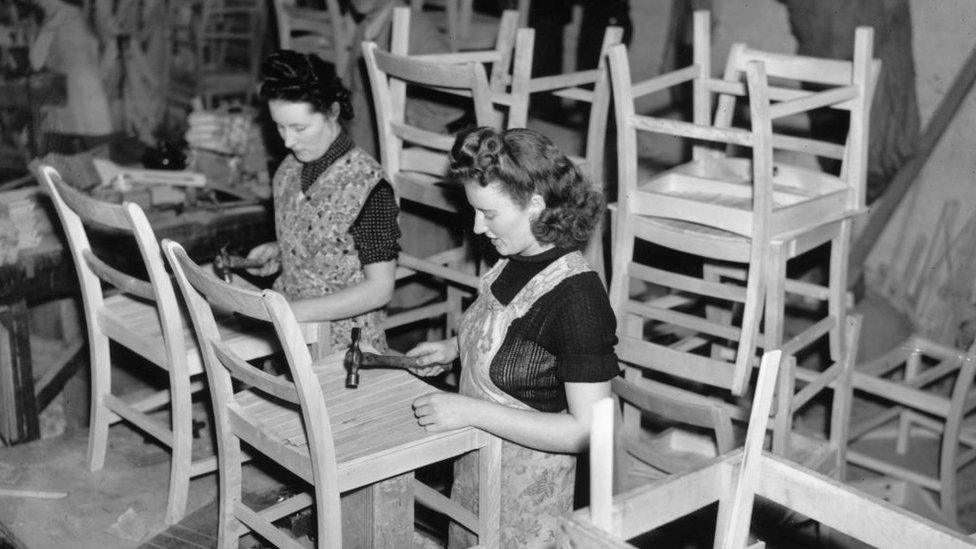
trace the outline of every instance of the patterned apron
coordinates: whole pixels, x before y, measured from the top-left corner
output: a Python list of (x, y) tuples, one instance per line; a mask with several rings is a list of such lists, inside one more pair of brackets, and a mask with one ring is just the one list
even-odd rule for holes
[[(373, 188), (383, 177), (383, 171), (377, 162), (358, 148), (354, 149), (336, 160), (312, 185), (306, 193), (301, 190), (301, 163), (290, 154), (276, 171), (274, 185), (275, 220), (277, 239), (281, 252), (281, 273), (273, 287), (291, 299), (315, 297), (330, 294), (363, 280), (365, 276), (349, 229), (355, 221)], [(385, 315), (381, 308), (355, 317), (331, 322), (331, 349), (341, 349), (349, 346), (352, 327), (362, 327), (361, 341), (381, 351), (388, 349), (382, 325)]]
[[(573, 506), (576, 459), (574, 455), (548, 453), (530, 449), (508, 441), (502, 441), (501, 529), (501, 548), (552, 547), (557, 527), (556, 518), (571, 511)], [(490, 380), (489, 369), (494, 357), (504, 341), (509, 325), (516, 319), (525, 315), (536, 300), (553, 289), (567, 277), (591, 270), (580, 252), (572, 252), (559, 258), (530, 280), (507, 306), (498, 302), (489, 289), (508, 261), (501, 260), (482, 278), (478, 297), (464, 314), (459, 329), (459, 342), (461, 365), (460, 393), (515, 408), (529, 410), (528, 406), (505, 393)], [(477, 455), (469, 454), (455, 462), (452, 497), (473, 512), (477, 512), (478, 490)], [(475, 544), (475, 536), (460, 526), (452, 523), (449, 532), (449, 548), (468, 547)]]

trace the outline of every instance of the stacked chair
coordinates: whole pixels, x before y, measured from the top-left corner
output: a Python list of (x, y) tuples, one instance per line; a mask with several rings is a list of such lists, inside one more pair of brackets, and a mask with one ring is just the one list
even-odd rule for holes
[(279, 48), (293, 50), (305, 53), (313, 53), (335, 65), (337, 75), (346, 75), (354, 33), (354, 24), (350, 16), (341, 11), (338, 0), (325, 0), (323, 9), (299, 6), (295, 0), (273, 0), (274, 10), (277, 26)]
[[(464, 199), (462, 190), (444, 181), (448, 164), (447, 155), (454, 142), (454, 135), (447, 131), (433, 131), (410, 123), (406, 116), (408, 87), (444, 92), (451, 97), (466, 96), (473, 109), (477, 125), (488, 125), (495, 118), (484, 65), (478, 62), (442, 63), (383, 51), (374, 42), (363, 42), (363, 51), (372, 90), (380, 141), (380, 160), (402, 206), (418, 216), (439, 224), (454, 237), (454, 243), (449, 248), (418, 256), (408, 244), (399, 257), (397, 279), (403, 280), (409, 277), (422, 278), (444, 285), (443, 299), (387, 317), (387, 327), (391, 328), (424, 320), (444, 318), (443, 336), (448, 337), (455, 332), (463, 307), (463, 298), (473, 295), (477, 283), (477, 258), (465, 233), (468, 225), (466, 216), (462, 216)], [(426, 243), (416, 243), (422, 248)]]
[[(856, 32), (853, 62), (759, 51), (742, 44), (733, 44), (722, 78), (712, 77), (709, 14), (701, 10), (694, 14), (694, 64), (641, 82), (632, 81), (625, 46), (611, 47), (609, 59), (617, 131), (618, 201), (614, 207), (611, 300), (618, 319), (618, 355), (624, 364), (627, 382), (646, 391), (668, 394), (695, 405), (723, 407), (732, 420), (745, 421), (741, 400), (748, 398), (758, 349), (782, 349), (784, 355), (773, 432), (773, 450), (820, 470), (843, 475), (846, 419), (850, 401), (849, 376), (856, 350), (847, 336), (846, 262), (853, 219), (864, 210), (868, 116), (878, 64), (872, 59), (872, 30), (860, 27)], [(640, 173), (638, 160), (638, 132), (690, 140), (691, 160), (647, 178)], [(780, 122), (817, 109), (834, 109), (850, 116), (846, 141), (839, 144), (796, 135), (781, 129)], [(689, 83), (693, 94), (692, 122), (638, 114), (634, 106), (638, 98)], [(830, 439), (807, 440), (793, 432), (793, 414), (826, 388), (833, 391)], [(827, 302), (826, 315), (784, 342), (784, 312), (787, 293)], [(829, 242), (830, 269), (825, 285), (788, 278), (786, 261)], [(796, 367), (794, 355), (829, 336), (831, 364), (820, 372)], [(691, 259), (672, 270), (656, 255), (645, 261), (634, 252), (641, 240)], [(640, 429), (640, 410), (627, 404), (623, 429), (635, 435)], [(840, 161), (840, 172), (830, 174), (815, 163), (822, 157)], [(641, 283), (653, 291), (633, 291)], [(736, 115), (746, 119), (740, 127)]]
[[(533, 29), (519, 29), (515, 47), (515, 59), (511, 79), (509, 116), (506, 127), (512, 128), (528, 126), (530, 99), (545, 94), (553, 95), (556, 100), (574, 104), (587, 112), (587, 121), (581, 154), (566, 153), (583, 174), (595, 187), (605, 194), (605, 142), (607, 133), (610, 98), (609, 78), (606, 68), (606, 55), (611, 47), (621, 43), (623, 32), (621, 27), (606, 27), (598, 67), (594, 69), (575, 71), (557, 75), (532, 77), (535, 34)], [(605, 280), (606, 275), (603, 240), (604, 223), (600, 223), (585, 251), (585, 255), (592, 268)]]
[[(108, 448), (109, 427), (124, 420), (170, 449), (172, 453), (166, 519), (167, 523), (177, 522), (185, 514), (190, 478), (215, 471), (217, 462), (214, 456), (193, 458), (192, 395), (203, 388), (203, 361), (181, 303), (177, 299), (154, 233), (144, 212), (138, 205), (130, 203), (120, 205), (99, 201), (65, 183), (54, 168), (41, 164), (37, 170), (43, 185), (51, 198), (64, 229), (81, 288), (91, 365), (91, 410), (87, 459), (90, 471), (102, 470)], [(113, 342), (167, 374), (168, 387), (141, 398), (130, 398), (112, 393), (113, 357), (126, 357), (111, 351)], [(268, 334), (246, 329), (226, 318), (221, 335), (239, 355), (248, 359), (270, 355), (274, 349)], [(148, 279), (134, 276), (105, 253), (103, 247), (93, 248), (90, 239), (108, 234), (136, 245)], [(170, 418), (153, 417), (155, 411), (168, 408)], [(139, 364), (121, 364), (116, 360), (116, 367), (134, 369)]]

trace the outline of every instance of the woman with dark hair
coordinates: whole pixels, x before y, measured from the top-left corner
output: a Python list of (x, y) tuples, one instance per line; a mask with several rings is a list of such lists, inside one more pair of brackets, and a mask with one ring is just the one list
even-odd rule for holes
[[(421, 358), (416, 374), (434, 375), (461, 358), (460, 394), (430, 394), (413, 403), (418, 422), (431, 432), (473, 426), (502, 437), (502, 547), (545, 547), (554, 541), (557, 517), (572, 510), (576, 457), (587, 446), (591, 405), (610, 394), (610, 380), (618, 374), (614, 317), (603, 284), (579, 251), (590, 236), (603, 210), (603, 199), (580, 174), (571, 161), (544, 136), (526, 128), (501, 132), (481, 127), (458, 136), (450, 156), (450, 177), (462, 183), (474, 213), (474, 233), (486, 235), (502, 257), (482, 278), (478, 297), (464, 314), (456, 339), (421, 343), (406, 354)], [(476, 511), (477, 481), (476, 457), (468, 456), (456, 462), (452, 497)], [(472, 545), (466, 530), (452, 524), (450, 547)]]
[(272, 183), (277, 241), (258, 245), (247, 256), (265, 263), (250, 273), (266, 277), (281, 271), (273, 287), (288, 297), (299, 321), (331, 321), (331, 348), (348, 347), (352, 327), (361, 327), (363, 341), (381, 350), (388, 348), (382, 327), (383, 307), (392, 297), (399, 246), (398, 207), (392, 187), (385, 179), (381, 165), (351, 142), (340, 123), (352, 119), (349, 93), (335, 73), (333, 66), (313, 55), (284, 50), (271, 54), (263, 64), (263, 81), (260, 92), (289, 154), (278, 167)]

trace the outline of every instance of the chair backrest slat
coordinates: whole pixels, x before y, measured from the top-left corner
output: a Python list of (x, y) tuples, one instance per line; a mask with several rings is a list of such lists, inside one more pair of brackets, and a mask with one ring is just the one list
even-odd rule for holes
[[(413, 57), (382, 51), (374, 42), (364, 42), (362, 46), (371, 84), (379, 130), (381, 162), (391, 180), (395, 180), (398, 173), (406, 168), (404, 158), (412, 145), (419, 145), (434, 150), (449, 151), (454, 141), (454, 135), (446, 132), (442, 133), (419, 127), (409, 123), (406, 118), (406, 92), (409, 85), (436, 91), (440, 90), (470, 96), (477, 125), (493, 125), (494, 115), (484, 67), (479, 63), (447, 64), (421, 60)], [(424, 166), (411, 166), (434, 176), (442, 176), (447, 166), (445, 153), (443, 162), (432, 162)]]
[(86, 263), (93, 273), (102, 280), (110, 284), (121, 291), (149, 300), (155, 300), (155, 295), (152, 285), (148, 282), (137, 278), (122, 272), (114, 268), (107, 264), (99, 258), (90, 249), (82, 252)]
[(269, 374), (245, 362), (231, 349), (222, 341), (213, 341), (212, 343), (215, 355), (222, 365), (230, 371), (232, 377), (239, 380), (252, 387), (293, 404), (299, 404), (298, 394), (293, 383), (285, 381), (278, 377)]

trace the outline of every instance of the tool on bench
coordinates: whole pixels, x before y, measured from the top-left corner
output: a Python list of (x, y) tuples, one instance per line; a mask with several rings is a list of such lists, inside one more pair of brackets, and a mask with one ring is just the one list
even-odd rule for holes
[(362, 351), (359, 346), (360, 328), (354, 326), (351, 333), (351, 343), (343, 362), (347, 372), (346, 383), (346, 388), (357, 388), (359, 383), (359, 368), (389, 368), (410, 369), (419, 367), (418, 358), (401, 355), (386, 355)]
[(214, 258), (213, 265), (214, 272), (223, 280), (228, 283), (232, 282), (232, 271), (236, 270), (262, 267), (266, 261), (255, 259), (250, 259), (236, 255), (231, 254), (227, 251), (227, 247), (225, 244)]

